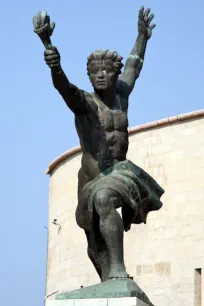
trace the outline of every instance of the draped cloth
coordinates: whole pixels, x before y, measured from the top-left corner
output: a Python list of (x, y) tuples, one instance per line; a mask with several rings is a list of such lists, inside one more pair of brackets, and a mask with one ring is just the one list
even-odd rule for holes
[(162, 206), (160, 199), (164, 191), (153, 178), (142, 169), (128, 160), (125, 160), (117, 163), (101, 173), (99, 178), (86, 184), (82, 190), (79, 198), (79, 202), (77, 211), (78, 217), (83, 219), (84, 228), (88, 229), (91, 235), (91, 240), (92, 248), (97, 243), (95, 234), (98, 227), (96, 223), (96, 214), (93, 201), (95, 193), (102, 189), (111, 189), (118, 193), (123, 201), (122, 212), (122, 218), (125, 231), (130, 230), (132, 224), (146, 223), (147, 216), (150, 211), (159, 210)]

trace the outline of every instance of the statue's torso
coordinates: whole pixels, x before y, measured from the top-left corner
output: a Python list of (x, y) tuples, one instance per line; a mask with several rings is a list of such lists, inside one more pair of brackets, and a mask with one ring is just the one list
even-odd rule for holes
[(76, 115), (75, 120), (77, 131), (79, 136), (82, 149), (82, 167), (79, 173), (79, 184), (80, 190), (87, 182), (92, 180), (109, 167), (119, 161), (125, 160), (128, 148), (128, 126), (127, 109), (128, 101), (117, 94), (117, 100), (121, 109), (113, 110), (104, 105), (100, 100), (90, 94), (85, 93), (85, 100), (87, 111), (85, 114)]

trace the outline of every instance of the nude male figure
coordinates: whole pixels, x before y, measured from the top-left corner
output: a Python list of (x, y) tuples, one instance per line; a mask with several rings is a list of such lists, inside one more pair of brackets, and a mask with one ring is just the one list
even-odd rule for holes
[[(78, 176), (78, 206), (76, 212), (76, 220), (78, 225), (85, 230), (88, 243), (88, 254), (102, 281), (115, 278), (128, 278), (124, 262), (123, 245), (123, 233), (130, 228), (131, 223), (137, 223), (146, 222), (146, 216), (149, 211), (159, 209), (162, 205), (159, 199), (163, 191), (154, 180), (157, 191), (157, 199), (149, 203), (143, 199), (149, 199), (148, 186), (140, 178), (142, 170), (126, 159), (128, 147), (128, 121), (127, 114), (129, 97), (142, 68), (147, 43), (156, 24), (151, 25), (154, 15), (150, 13), (150, 9), (145, 10), (142, 6), (139, 12), (138, 35), (134, 46), (125, 63), (124, 70), (121, 75), (122, 63), (122, 58), (117, 52), (109, 50), (97, 50), (89, 56), (87, 65), (88, 75), (93, 86), (95, 93), (89, 93), (78, 88), (70, 83), (60, 64), (60, 54), (56, 47), (52, 47), (44, 52), (45, 60), (51, 71), (54, 86), (61, 95), (68, 107), (75, 114), (75, 122), (82, 150), (81, 166)], [(117, 210), (121, 206), (124, 213), (122, 219)]]

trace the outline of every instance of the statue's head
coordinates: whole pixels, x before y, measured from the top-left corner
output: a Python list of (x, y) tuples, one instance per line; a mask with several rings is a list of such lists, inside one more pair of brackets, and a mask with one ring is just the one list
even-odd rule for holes
[(94, 88), (94, 89), (99, 90), (103, 90), (101, 91), (107, 90), (114, 86), (115, 86), (117, 79), (121, 72), (121, 70), (123, 66), (122, 62), (122, 58), (116, 51), (108, 50), (97, 50), (91, 54), (88, 58), (87, 65), (87, 69), (89, 78)]

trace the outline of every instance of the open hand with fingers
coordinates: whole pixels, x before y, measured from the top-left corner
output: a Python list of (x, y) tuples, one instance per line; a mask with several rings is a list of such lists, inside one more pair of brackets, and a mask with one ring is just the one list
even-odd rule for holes
[(156, 24), (152, 24), (151, 26), (151, 23), (154, 17), (154, 14), (149, 15), (151, 10), (149, 8), (144, 11), (144, 7), (141, 7), (141, 9), (139, 11), (138, 29), (138, 32), (142, 34), (146, 35), (147, 39), (149, 39), (150, 38), (152, 34), (152, 30), (155, 28)]

